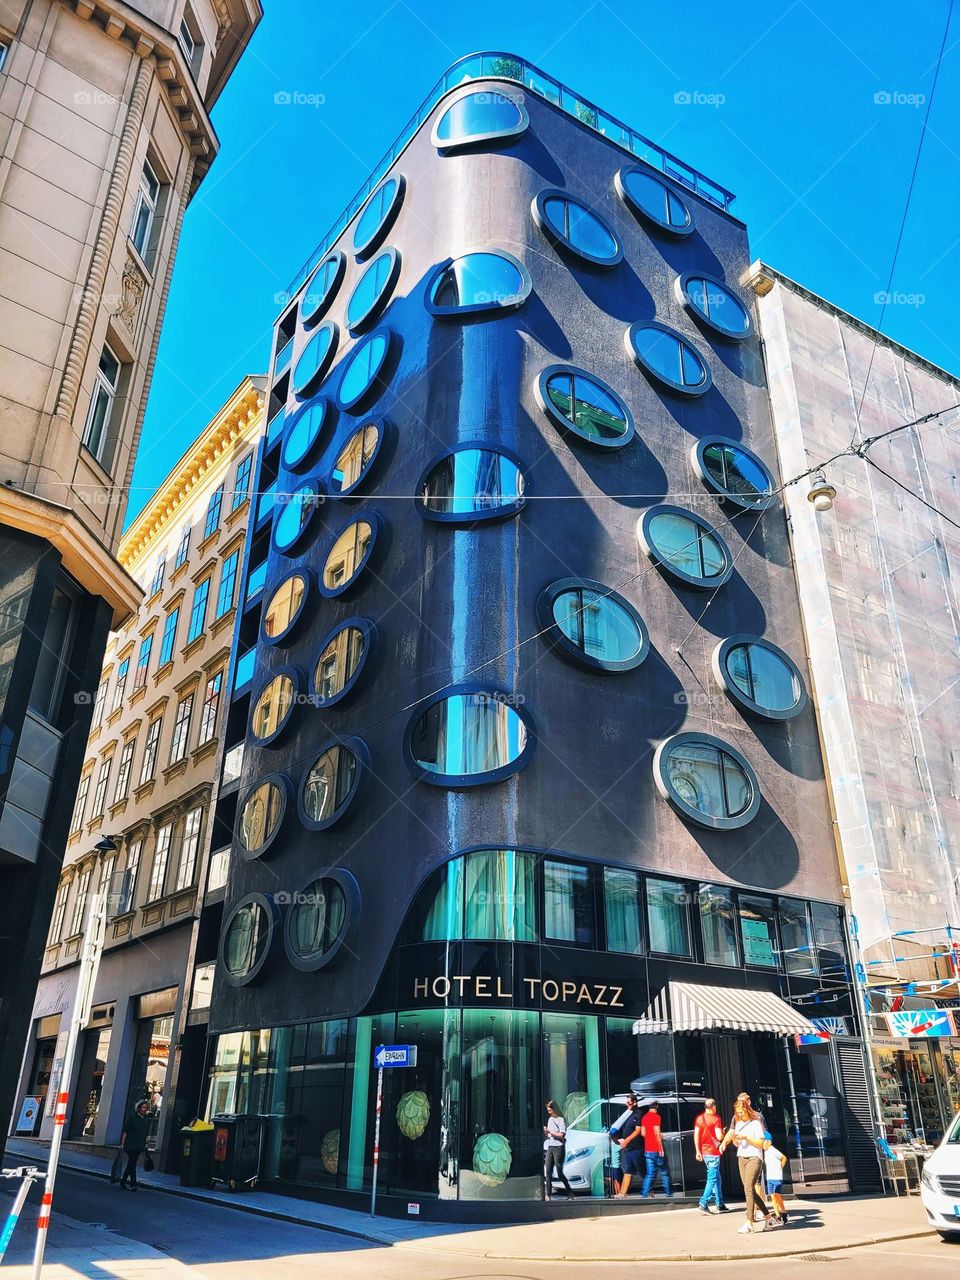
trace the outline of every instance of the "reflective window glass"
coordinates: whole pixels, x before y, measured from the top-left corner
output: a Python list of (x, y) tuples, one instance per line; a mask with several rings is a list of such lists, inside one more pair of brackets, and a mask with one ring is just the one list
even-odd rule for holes
[(303, 396), (309, 393), (321, 380), (329, 367), (336, 349), (337, 339), (337, 326), (329, 323), (320, 327), (310, 339), (297, 360), (293, 375), (293, 387), (296, 395)]
[(558, 595), (553, 603), (554, 618), (564, 635), (588, 656), (611, 662), (625, 662), (637, 656), (644, 646), (645, 637), (633, 616), (614, 598), (591, 589), (571, 588)]
[(300, 322), (307, 326), (317, 320), (329, 304), (344, 273), (345, 259), (339, 251), (335, 251), (322, 261), (310, 279), (301, 298), (300, 307)]
[(287, 931), (290, 946), (295, 954), (302, 959), (317, 957), (329, 951), (341, 934), (346, 920), (346, 900), (341, 886), (333, 879), (322, 877), (313, 881), (295, 895)]
[(640, 324), (633, 326), (628, 335), (634, 354), (647, 370), (677, 389), (692, 391), (704, 388), (708, 381), (707, 367), (690, 344), (678, 334), (660, 327)]
[(352, 582), (362, 567), (373, 539), (373, 528), (367, 521), (358, 520), (351, 524), (340, 534), (327, 557), (322, 573), (323, 587), (332, 592), (342, 590)]
[(784, 712), (797, 705), (803, 693), (802, 687), (796, 677), (794, 669), (774, 648), (764, 643), (747, 642), (730, 648), (725, 657), (726, 672), (732, 682), (746, 696), (762, 708)]
[(478, 91), (463, 95), (454, 101), (441, 116), (435, 127), (434, 138), (435, 145), (446, 146), (514, 134), (522, 130), (526, 124), (525, 115), (516, 102), (502, 94), (489, 91)]
[(705, 963), (734, 967), (738, 966), (736, 911), (732, 891), (721, 887), (702, 884), (699, 889), (698, 897)]
[(238, 909), (229, 923), (223, 944), (223, 958), (226, 969), (234, 977), (246, 977), (262, 958), (267, 942), (269, 931), (269, 923), (266, 911), (259, 902), (246, 903)]
[(604, 905), (607, 951), (629, 954), (641, 954), (643, 949), (641, 887), (640, 876), (635, 872), (626, 869), (605, 867), (603, 871)]
[(380, 432), (377, 424), (368, 424), (352, 434), (338, 455), (329, 479), (329, 492), (341, 494), (348, 493), (359, 484), (372, 461), (380, 438)]
[(585, 374), (568, 371), (559, 371), (546, 378), (545, 392), (549, 403), (576, 432), (588, 440), (598, 442), (617, 441), (632, 434), (632, 423), (625, 405), (611, 390)]
[(430, 300), (433, 307), (444, 312), (472, 310), (493, 310), (517, 305), (523, 301), (529, 291), (529, 285), (516, 262), (497, 252), (476, 252), (453, 260), (435, 276), (430, 291)]
[(690, 940), (687, 895), (684, 885), (675, 882), (648, 877), (646, 881), (647, 912), (650, 950), (656, 953), (681, 956), (690, 955)]
[(512, 850), (480, 850), (465, 856), (463, 877), (465, 890), (464, 936), (475, 939), (492, 939), (523, 942), (536, 942), (536, 856), (531, 854)]
[(251, 735), (261, 741), (271, 738), (285, 724), (291, 713), (294, 704), (295, 690), (293, 678), (287, 674), (281, 674), (276, 676), (266, 685), (255, 702), (251, 718)]
[(248, 794), (242, 806), (238, 828), (239, 842), (247, 852), (253, 852), (268, 844), (276, 832), (284, 812), (284, 796), (281, 786), (275, 781), (264, 781)]
[(739, 918), (744, 964), (768, 968), (779, 968), (779, 948), (776, 931), (776, 915), (772, 899), (740, 892), (739, 897)]
[(811, 975), (817, 972), (817, 960), (810, 923), (808, 904), (803, 900), (780, 898), (779, 903), (779, 916), (782, 951), (787, 971), (795, 975)]
[(346, 312), (347, 325), (352, 331), (371, 321), (383, 310), (396, 277), (397, 255), (395, 250), (388, 249), (377, 256), (364, 271), (349, 299)]
[(527, 727), (516, 710), (493, 694), (479, 693), (455, 694), (437, 701), (417, 720), (412, 732), (411, 750), (417, 765), (431, 773), (450, 776), (482, 775), (503, 768), (519, 758), (527, 746)]
[(340, 403), (346, 408), (353, 406), (366, 396), (373, 386), (384, 364), (389, 348), (389, 334), (385, 331), (377, 331), (359, 343), (344, 361), (339, 390)]
[(348, 799), (358, 773), (358, 762), (356, 757), (347, 747), (336, 745), (325, 750), (312, 765), (304, 780), (302, 798), (304, 812), (310, 821), (320, 823), (331, 820)]
[(689, 807), (708, 817), (721, 819), (737, 817), (749, 809), (753, 801), (753, 786), (747, 775), (733, 756), (710, 743), (686, 741), (669, 747), (665, 756), (665, 775), (669, 787)]
[(278, 506), (273, 528), (273, 538), (276, 548), (281, 551), (285, 551), (293, 547), (300, 537), (317, 508), (318, 498), (315, 486), (310, 482), (285, 495), (282, 505)]
[(546, 224), (545, 229), (575, 251), (600, 262), (614, 263), (620, 259), (620, 246), (615, 236), (599, 216), (578, 201), (557, 192), (544, 197), (537, 202), (536, 206)]
[(595, 945), (594, 903), (589, 867), (546, 859), (544, 863), (544, 938), (590, 947)]
[(664, 228), (675, 231), (687, 231), (692, 225), (691, 215), (682, 200), (671, 188), (651, 174), (638, 168), (621, 170), (617, 179), (618, 188), (629, 204)]
[(341, 693), (357, 671), (365, 652), (365, 634), (360, 628), (347, 626), (336, 632), (326, 644), (316, 664), (314, 672), (314, 689), (320, 700), (327, 701)]
[(447, 455), (429, 473), (423, 485), (422, 504), (427, 511), (446, 516), (464, 516), (479, 515), (518, 504), (523, 499), (524, 485), (523, 476), (518, 467), (506, 456), (487, 449), (461, 449)]
[(381, 232), (386, 230), (386, 224), (391, 220), (402, 194), (400, 179), (396, 177), (390, 177), (375, 190), (360, 214), (354, 233), (354, 249), (359, 253), (370, 247)]
[(722, 575), (729, 566), (729, 560), (724, 548), (716, 536), (690, 517), (674, 512), (663, 512), (655, 515), (648, 521), (646, 529), (652, 548), (662, 563), (690, 577), (707, 580)]
[(321, 398), (305, 407), (293, 416), (286, 430), (282, 451), (283, 465), (289, 469), (298, 469), (315, 448), (331, 412), (329, 401)]
[(733, 442), (714, 440), (702, 446), (698, 455), (705, 471), (718, 490), (751, 503), (768, 498), (774, 486), (772, 477), (757, 459)]
[(293, 624), (303, 601), (307, 588), (307, 582), (303, 574), (292, 574), (279, 585), (270, 598), (264, 613), (262, 626), (264, 636), (272, 640), (278, 640), (284, 636)]
[(685, 278), (684, 291), (688, 300), (697, 312), (712, 325), (727, 335), (742, 337), (749, 333), (751, 326), (749, 314), (738, 298), (724, 285), (717, 281), (704, 277), (691, 276)]

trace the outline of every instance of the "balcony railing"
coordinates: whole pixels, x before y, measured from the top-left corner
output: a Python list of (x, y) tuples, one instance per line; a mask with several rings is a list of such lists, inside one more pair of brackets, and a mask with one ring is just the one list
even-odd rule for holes
[(453, 64), (435, 84), (394, 142), (288, 286), (288, 299), (294, 297), (314, 268), (333, 245), (391, 167), (417, 130), (429, 116), (444, 95), (461, 84), (474, 80), (496, 78), (514, 81), (565, 111), (580, 122), (725, 211), (735, 198), (733, 194), (629, 126), (611, 116), (522, 58), (504, 52), (483, 52), (464, 57)]

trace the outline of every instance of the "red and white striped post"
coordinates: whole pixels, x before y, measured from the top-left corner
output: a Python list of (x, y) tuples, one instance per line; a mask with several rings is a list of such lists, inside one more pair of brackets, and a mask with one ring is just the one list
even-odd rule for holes
[(370, 1216), (375, 1217), (377, 1184), (380, 1146), (381, 1113), (382, 1109), (383, 1081), (384, 1071), (382, 1065), (378, 1071), (378, 1077), (376, 1103), (371, 1196)]
[(33, 1263), (32, 1280), (41, 1280), (44, 1253), (50, 1222), (54, 1190), (70, 1095), (69, 1090), (80, 1032), (88, 1021), (102, 948), (106, 893), (102, 891), (94, 895), (88, 910), (80, 959), (77, 986), (62, 1066), (53, 1120), (53, 1129), (38, 1223)]

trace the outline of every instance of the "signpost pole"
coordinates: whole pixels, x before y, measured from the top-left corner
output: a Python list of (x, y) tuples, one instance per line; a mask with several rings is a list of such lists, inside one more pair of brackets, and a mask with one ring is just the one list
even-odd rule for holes
[(374, 1142), (370, 1216), (375, 1218), (379, 1156), (384, 1067), (381, 1065), (378, 1070), (378, 1075), (376, 1103)]
[(12, 1177), (22, 1177), (23, 1180), (19, 1189), (0, 1236), (0, 1263), (3, 1260), (28, 1194), (34, 1182), (40, 1177), (38, 1169), (32, 1166), (2, 1171), (3, 1178)]

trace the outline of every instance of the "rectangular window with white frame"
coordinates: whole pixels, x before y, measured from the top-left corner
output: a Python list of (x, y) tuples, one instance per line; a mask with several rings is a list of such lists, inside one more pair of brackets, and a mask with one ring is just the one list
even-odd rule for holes
[(92, 870), (88, 866), (79, 875), (77, 879), (77, 889), (70, 929), (70, 936), (78, 935), (83, 931), (85, 914)]
[(222, 669), (207, 680), (201, 714), (198, 745), (202, 745), (208, 742), (215, 736), (224, 674)]
[(154, 633), (152, 632), (141, 640), (138, 655), (134, 683), (134, 691), (144, 687), (147, 681), (154, 637)]
[(114, 796), (115, 804), (127, 798), (131, 775), (133, 758), (136, 745), (136, 737), (126, 740), (121, 750)]
[(81, 777), (73, 811), (70, 828), (71, 834), (79, 831), (83, 823), (92, 775), (91, 771)]
[(225, 615), (233, 606), (235, 602), (240, 552), (238, 548), (222, 561), (215, 616), (217, 620)]
[(122, 707), (123, 702), (125, 695), (130, 663), (129, 657), (125, 657), (118, 667), (117, 676), (112, 705), (112, 711), (116, 711)]
[(57, 944), (61, 941), (70, 885), (70, 880), (65, 879), (60, 882), (57, 893), (51, 924), (49, 936), (49, 945)]
[(203, 807), (197, 807), (188, 811), (185, 817), (176, 885), (178, 891), (192, 886), (194, 882), (200, 844), (203, 814)]
[(102, 723), (104, 716), (106, 699), (108, 688), (108, 678), (103, 678), (98, 686), (95, 698), (92, 718), (91, 729), (98, 728)]
[(122, 365), (120, 361), (108, 344), (104, 344), (95, 376), (94, 387), (89, 406), (83, 434), (83, 444), (99, 463), (106, 467), (109, 461), (108, 453), (112, 435), (113, 421), (117, 414), (117, 399)]
[(163, 556), (158, 559), (155, 569), (150, 592), (151, 596), (155, 594), (162, 589), (164, 582), (166, 566), (166, 556)]
[(96, 784), (91, 817), (96, 818), (103, 815), (108, 781), (113, 759), (112, 754), (101, 761)]
[(156, 843), (147, 894), (146, 902), (152, 902), (163, 895), (167, 868), (172, 841), (174, 827), (172, 822), (160, 827), (157, 832)]
[(249, 453), (238, 463), (231, 504), (231, 511), (235, 511), (248, 499), (252, 472), (253, 453)]
[(203, 48), (200, 30), (195, 17), (189, 6), (185, 6), (178, 29), (178, 41), (192, 73), (195, 77), (198, 71)]
[(132, 909), (135, 901), (136, 887), (143, 846), (143, 838), (138, 838), (130, 843), (127, 850), (126, 862), (118, 905), (117, 914), (124, 914)]
[(187, 753), (190, 727), (192, 714), (194, 695), (190, 693), (181, 699), (177, 707), (171, 744), (170, 759), (171, 765), (183, 759)]
[(157, 716), (148, 726), (139, 782), (141, 786), (151, 781), (155, 777), (158, 753), (162, 724), (162, 716)]
[(195, 587), (192, 606), (188, 628), (187, 643), (189, 644), (198, 639), (203, 633), (206, 622), (206, 615), (211, 579), (207, 577)]
[(134, 213), (130, 234), (130, 240), (143, 262), (150, 268), (154, 256), (155, 242), (155, 226), (159, 207), (161, 186), (157, 175), (149, 161), (145, 160), (143, 165), (134, 206)]
[(179, 568), (186, 563), (189, 555), (189, 551), (192, 525), (187, 524), (182, 533), (181, 538), (176, 550), (174, 568)]

